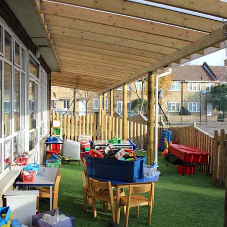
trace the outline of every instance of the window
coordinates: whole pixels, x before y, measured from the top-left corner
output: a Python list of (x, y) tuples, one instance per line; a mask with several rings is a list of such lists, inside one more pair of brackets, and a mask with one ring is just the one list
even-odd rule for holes
[(12, 158), (11, 147), (11, 140), (7, 140), (6, 142), (5, 140), (4, 147), (4, 169), (5, 169), (9, 166), (10, 166)]
[(130, 111), (131, 109), (131, 102), (127, 102), (127, 111)]
[(120, 112), (122, 111), (122, 101), (118, 101), (117, 104), (117, 111)]
[[(0, 52), (3, 53), (3, 29), (1, 25), (0, 28)], [(1, 163), (0, 166), (1, 167)], [(0, 170), (1, 172), (1, 169)]]
[(97, 99), (93, 99), (93, 109), (98, 109), (99, 107), (99, 100)]
[(57, 108), (56, 107), (56, 101), (55, 100), (51, 100), (51, 109)]
[(170, 91), (180, 91), (180, 82), (174, 82), (171, 84)]
[(136, 89), (138, 90), (142, 90), (142, 82), (136, 82)]
[(16, 70), (15, 69), (14, 78), (14, 132), (18, 131), (20, 128), (20, 72)]
[(36, 127), (36, 99), (37, 101), (36, 96), (36, 91), (37, 93), (35, 82), (31, 81), (29, 81), (29, 129), (32, 130), (30, 129), (35, 129)]
[(4, 135), (6, 136), (10, 135), (11, 131), (11, 96), (11, 67), (9, 64), (5, 63), (4, 66)]
[(108, 99), (106, 99), (106, 109), (108, 109)]
[[(2, 136), (2, 123), (3, 125), (2, 118), (2, 61), (0, 61), (0, 139)], [(0, 159), (0, 174), (1, 172), (1, 158)], [(1, 151), (0, 154), (1, 155)], [(3, 156), (0, 156), (1, 157)]]
[(12, 38), (10, 34), (5, 30), (5, 58), (9, 60), (10, 61), (12, 61)]
[(15, 46), (14, 50), (15, 48), (14, 59), (14, 63), (20, 66), (21, 65), (20, 62), (21, 64), (20, 58), (21, 54), (20, 53), (20, 46), (15, 40)]
[(189, 102), (188, 105), (188, 110), (191, 112), (200, 112), (200, 103), (196, 102)]
[(36, 77), (39, 78), (39, 66), (35, 59), (31, 56), (30, 55), (29, 64), (29, 72)]
[(25, 82), (25, 74), (23, 73), (21, 73), (21, 86), (20, 90), (21, 98), (20, 96), (21, 101), (20, 99), (21, 103), (21, 110), (20, 108), (21, 116), (21, 129), (25, 129), (25, 118), (26, 120), (25, 113), (25, 99), (26, 95)]
[(201, 83), (188, 83), (188, 91), (193, 91), (198, 92), (196, 91), (201, 91)]
[(70, 105), (70, 100), (69, 99), (65, 99), (64, 101), (63, 99), (63, 109), (68, 109)]
[(17, 135), (17, 136), (13, 138), (13, 160), (16, 160), (19, 156), (20, 155), (19, 148), (19, 135)]
[[(127, 90), (131, 90), (131, 83), (129, 84), (127, 84)], [(121, 87), (117, 88), (117, 90), (123, 90), (123, 89), (122, 85)]]
[(22, 54), (21, 59), (22, 70), (25, 71), (26, 71), (26, 52), (22, 47), (22, 53), (21, 56)]
[(0, 142), (0, 174), (1, 174), (3, 170), (2, 159), (2, 145)]
[(180, 108), (180, 104), (177, 102), (169, 102), (167, 103), (168, 111), (169, 112), (179, 112)]
[(214, 87), (214, 83), (206, 83), (206, 90), (207, 92), (211, 92), (211, 88)]

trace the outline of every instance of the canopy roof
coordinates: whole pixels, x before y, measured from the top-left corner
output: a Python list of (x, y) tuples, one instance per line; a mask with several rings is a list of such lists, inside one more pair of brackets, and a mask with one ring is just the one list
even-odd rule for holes
[(225, 47), (221, 42), (225, 40), (226, 25), (223, 27), (222, 21), (227, 18), (227, 3), (222, 1), (212, 0), (154, 0), (156, 1), (147, 0), (146, 4), (136, 3), (145, 1), (136, 0), (132, 1), (120, 0), (64, 0), (44, 1), (40, 2), (36, 0), (36, 8), (48, 38), (49, 38), (61, 72), (54, 72), (52, 75), (52, 85), (102, 92), (121, 86), (123, 84), (144, 76), (150, 71), (155, 72), (162, 70), (164, 66), (173, 66), (196, 58), (218, 50)]

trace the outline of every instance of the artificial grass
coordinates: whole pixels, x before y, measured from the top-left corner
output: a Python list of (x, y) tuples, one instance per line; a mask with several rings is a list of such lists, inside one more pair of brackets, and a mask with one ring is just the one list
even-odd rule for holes
[[(151, 226), (156, 227), (176, 227), (180, 226), (189, 227), (222, 227), (224, 218), (224, 190), (211, 186), (211, 177), (210, 177), (196, 169), (194, 175), (182, 176), (177, 173), (177, 165), (174, 165), (168, 162), (163, 158), (159, 156), (159, 169), (161, 172), (158, 183), (155, 184), (155, 199), (151, 222)], [(85, 167), (76, 163), (72, 162), (68, 164), (64, 164), (61, 170), (62, 176), (59, 194), (59, 210), (76, 218), (75, 219), (76, 227), (90, 226), (94, 227), (107, 226), (112, 219), (111, 212), (106, 213), (101, 211), (101, 206), (98, 206), (98, 218), (94, 219), (91, 211), (91, 207), (89, 204), (89, 211), (84, 213), (83, 208), (82, 185), (82, 172)], [(147, 226), (147, 215), (148, 211), (147, 207), (140, 207), (140, 218), (135, 218), (135, 208), (130, 209), (129, 226), (132, 227), (138, 227)], [(40, 203), (41, 212), (49, 209), (49, 204)], [(121, 218), (119, 226), (124, 226), (124, 218), (123, 209), (121, 209)], [(147, 153), (137, 152), (138, 155), (145, 155)]]

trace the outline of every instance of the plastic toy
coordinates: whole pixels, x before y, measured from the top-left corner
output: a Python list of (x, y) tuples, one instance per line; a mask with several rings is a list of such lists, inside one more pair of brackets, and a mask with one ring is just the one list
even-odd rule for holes
[(161, 154), (162, 157), (164, 157), (168, 152), (169, 147), (169, 143), (172, 144), (171, 140), (168, 144), (168, 142), (166, 138), (164, 138), (165, 149)]

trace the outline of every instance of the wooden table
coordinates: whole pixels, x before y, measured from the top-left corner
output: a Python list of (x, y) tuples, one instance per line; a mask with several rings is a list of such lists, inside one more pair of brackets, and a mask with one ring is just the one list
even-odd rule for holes
[(150, 183), (152, 184), (152, 190), (153, 204), (154, 202), (154, 183), (158, 182), (157, 181), (157, 177), (143, 178), (139, 178), (133, 183), (122, 181), (113, 180), (104, 178), (95, 177), (91, 177), (91, 178), (102, 181), (110, 181), (112, 185), (112, 186), (116, 188), (116, 224), (119, 224), (120, 220), (120, 206), (121, 190), (125, 190), (124, 189), (129, 187), (129, 185), (141, 184), (145, 184)]
[[(52, 210), (52, 204), (53, 200), (52, 193), (52, 188), (55, 184), (56, 179), (58, 171), (59, 168), (51, 167), (52, 168), (44, 167), (40, 167), (40, 169), (39, 171), (43, 170), (43, 172), (38, 172), (37, 176), (35, 178), (34, 182), (25, 182), (17, 181), (15, 185), (16, 186), (29, 186), (27, 187), (34, 186), (36, 187), (41, 186), (49, 186), (50, 188), (50, 210)], [(44, 169), (41, 169), (42, 168)]]

